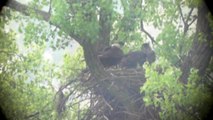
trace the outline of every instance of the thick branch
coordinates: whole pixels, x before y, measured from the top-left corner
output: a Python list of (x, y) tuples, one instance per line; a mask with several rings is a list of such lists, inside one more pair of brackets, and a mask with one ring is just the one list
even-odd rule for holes
[(80, 43), (83, 48), (84, 52), (84, 55), (85, 59), (90, 71), (95, 78), (95, 79), (99, 80), (108, 76), (109, 76), (104, 70), (103, 66), (100, 61), (97, 57), (97, 54), (95, 50), (94, 44), (90, 43), (91, 42), (84, 40), (86, 41), (84, 41), (81, 43)]
[[(99, 63), (97, 57), (95, 53), (95, 50), (93, 50), (94, 46), (86, 40), (82, 40), (82, 38), (75, 34), (70, 31), (68, 32), (71, 32), (66, 34), (68, 34), (74, 39), (81, 44), (84, 49), (86, 62), (90, 69), (93, 75), (102, 76), (100, 75), (103, 75), (98, 73), (103, 73), (103, 68), (98, 67), (102, 65), (98, 64), (97, 66), (97, 63)], [(30, 15), (29, 11), (29, 7), (26, 5), (25, 5), (13, 0), (12, 0), (6, 5), (10, 8), (14, 10), (24, 14), (24, 15), (28, 16)], [(54, 23), (49, 22), (50, 16), (51, 16), (49, 12), (45, 12), (37, 9), (34, 9), (35, 12), (43, 18), (43, 20), (44, 20), (55, 26), (60, 29), (60, 26), (58, 25), (52, 24)]]
[[(12, 9), (24, 14), (25, 15), (29, 16), (30, 15), (29, 11), (29, 7), (26, 5), (20, 3), (14, 0), (10, 0), (12, 1), (8, 2), (7, 6)], [(50, 15), (50, 13), (36, 9), (35, 8), (35, 12), (42, 17), (45, 21), (49, 21)]]

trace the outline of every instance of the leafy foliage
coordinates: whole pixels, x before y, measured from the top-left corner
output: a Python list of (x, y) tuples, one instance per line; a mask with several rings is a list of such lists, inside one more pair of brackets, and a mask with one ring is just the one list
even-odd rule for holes
[(52, 79), (51, 73), (48, 71), (54, 71), (53, 67), (49, 67), (48, 63), (43, 62), (43, 64), (40, 63), (42, 63), (41, 58), (41, 54), (43, 50), (38, 50), (38, 48), (36, 48), (29, 53), (25, 56), (21, 57), (18, 57), (22, 55), (13, 56), (13, 61), (9, 60), (8, 60), (6, 64), (2, 64), (2, 67), (5, 68), (1, 73), (1, 105), (7, 115), (8, 119), (14, 119), (13, 116), (16, 116), (16, 119), (25, 119), (32, 114), (35, 114), (35, 116), (44, 119), (51, 118), (51, 111), (49, 115), (41, 115), (42, 111), (48, 111), (52, 108), (52, 104), (48, 100), (52, 99), (53, 93), (51, 89), (50, 90), (51, 86), (48, 85), (50, 81), (48, 80)]
[(78, 97), (81, 92), (83, 89), (84, 88), (79, 85), (81, 80), (77, 79), (77, 75), (81, 72), (84, 67), (85, 69), (85, 63), (82, 59), (83, 55), (82, 48), (78, 48), (75, 53), (71, 55), (68, 53), (64, 55), (64, 63), (61, 67), (60, 69), (61, 71), (57, 73), (56, 72), (57, 77), (60, 87), (56, 94), (55, 99), (55, 110), (56, 110), (58, 115), (55, 116), (55, 117), (60, 119), (62, 116), (65, 120), (66, 118), (68, 119), (72, 118), (73, 119), (78, 119), (79, 116), (83, 116), (79, 114), (84, 114), (80, 111), (84, 111), (86, 110), (88, 106), (86, 105), (82, 107), (80, 105), (81, 102), (85, 100), (82, 100), (82, 98)]
[[(63, 58), (63, 65), (58, 65), (48, 60), (44, 60), (44, 53), (47, 48), (51, 48), (57, 52), (57, 50), (66, 50), (74, 38), (80, 43), (87, 41), (94, 43), (101, 41), (105, 36), (110, 43), (121, 41), (125, 42), (124, 52), (139, 50), (143, 42), (149, 42), (158, 56), (156, 63), (151, 65), (145, 64), (147, 82), (141, 88), (141, 92), (145, 94), (143, 100), (147, 106), (154, 105), (157, 110), (161, 110), (159, 114), (162, 119), (201, 119), (206, 113), (211, 105), (212, 97), (209, 91), (201, 81), (205, 78), (199, 77), (197, 69), (192, 69), (188, 80), (188, 84), (182, 84), (179, 80), (181, 74), (180, 65), (184, 57), (188, 55), (195, 36), (195, 25), (197, 17), (197, 7), (201, 4), (201, 0), (162, 0), (158, 1), (138, 0), (62, 0), (53, 0), (49, 1), (41, 0), (34, 0), (28, 4), (30, 17), (24, 17), (20, 14), (5, 12), (6, 18), (0, 17), (0, 56), (0, 102), (8, 117), (12, 119), (15, 115), (17, 119), (83, 119), (83, 116), (87, 114), (90, 105), (90, 93), (81, 83), (79, 76), (86, 67), (83, 56), (85, 52), (82, 48), (78, 48), (74, 54), (66, 53)], [(7, 31), (3, 24), (17, 19), (21, 19), (18, 31)], [(16, 35), (21, 33), (24, 37), (24, 53), (20, 53), (17, 47), (15, 39)], [(51, 16), (49, 20), (44, 22), (34, 9), (45, 9)], [(204, 34), (198, 33), (199, 40), (203, 40)], [(209, 15), (208, 18), (212, 27), (212, 16)], [(109, 34), (109, 38), (107, 38), (105, 34)], [(158, 31), (155, 33), (150, 31)]]
[(146, 73), (147, 81), (141, 88), (141, 92), (145, 93), (145, 95), (143, 99), (147, 105), (153, 105), (157, 108), (160, 109), (160, 115), (161, 119), (171, 119), (180, 120), (178, 119), (189, 120), (199, 119), (203, 118), (210, 109), (212, 98), (211, 91), (206, 88), (204, 84), (200, 83), (199, 83), (201, 78), (198, 75), (197, 70), (193, 69), (191, 69), (191, 73), (188, 79), (189, 83), (186, 85), (179, 82), (178, 79), (179, 78), (181, 73), (180, 70), (175, 67), (172, 67), (170, 63), (164, 59), (160, 58), (159, 63), (154, 64), (151, 66), (146, 66)]
[(80, 73), (82, 69), (86, 67), (84, 66), (86, 66), (84, 61), (83, 58), (83, 53), (82, 55), (83, 51), (82, 48), (78, 48), (75, 53), (71, 56), (71, 55), (67, 53), (66, 55), (65, 53), (64, 60), (64, 65), (62, 66), (63, 70), (62, 68), (63, 73), (62, 74), (66, 76), (69, 76), (74, 78), (77, 74), (78, 76), (79, 71)]

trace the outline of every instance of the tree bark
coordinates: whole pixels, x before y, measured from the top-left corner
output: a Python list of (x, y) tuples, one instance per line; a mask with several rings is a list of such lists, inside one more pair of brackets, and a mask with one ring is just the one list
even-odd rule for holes
[[(189, 81), (187, 80), (190, 73), (190, 69), (193, 68), (195, 68), (199, 70), (199, 75), (202, 76), (204, 75), (213, 54), (213, 49), (211, 46), (213, 38), (212, 33), (212, 29), (210, 26), (210, 22), (208, 19), (209, 12), (205, 4), (203, 2), (198, 8), (198, 18), (196, 28), (196, 34), (193, 42), (192, 47), (189, 53), (189, 54), (184, 60), (181, 66), (182, 74), (182, 75), (180, 78), (181, 81), (186, 84)], [(201, 39), (200, 35), (205, 36)]]
[(102, 79), (108, 76), (109, 76), (104, 70), (104, 68), (100, 61), (97, 57), (97, 54), (95, 48), (94, 50), (95, 46), (94, 48), (95, 45), (91, 43), (90, 42), (85, 40), (86, 41), (84, 41), (81, 43), (80, 43), (83, 48), (85, 60), (86, 60), (86, 63), (89, 68), (90, 71), (94, 78), (95, 77), (97, 79)]

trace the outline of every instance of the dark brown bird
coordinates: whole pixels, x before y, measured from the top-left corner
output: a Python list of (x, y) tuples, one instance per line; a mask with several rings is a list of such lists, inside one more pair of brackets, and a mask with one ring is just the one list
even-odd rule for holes
[(152, 64), (156, 59), (156, 54), (155, 53), (151, 48), (148, 43), (144, 43), (142, 46), (142, 51), (145, 55), (146, 53), (146, 60), (150, 63), (148, 64)]
[(114, 44), (104, 49), (103, 52), (99, 55), (98, 56), (98, 57), (103, 65), (104, 67), (108, 67), (115, 66), (119, 64), (121, 59), (122, 59), (123, 55), (124, 55), (122, 50), (121, 49), (119, 44)]
[(133, 51), (135, 52), (130, 52), (122, 58), (121, 63), (120, 61), (120, 66), (123, 68), (135, 68), (139, 65), (142, 66), (146, 60), (146, 54), (145, 54), (141, 51)]
[(142, 46), (141, 50), (139, 51), (130, 52), (123, 57), (119, 65), (123, 68), (137, 68), (138, 65), (142, 66), (144, 63), (144, 62), (148, 61), (150, 64), (154, 62), (156, 58), (155, 53), (151, 48), (148, 43), (144, 43)]

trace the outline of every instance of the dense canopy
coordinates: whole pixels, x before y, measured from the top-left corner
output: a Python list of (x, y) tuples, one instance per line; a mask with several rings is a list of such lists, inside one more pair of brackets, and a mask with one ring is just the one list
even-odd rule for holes
[[(10, 0), (2, 10), (0, 20), (0, 107), (7, 119), (16, 120), (37, 120), (41, 119), (78, 120), (156, 120), (160, 119), (165, 120), (197, 120), (208, 119), (212, 107), (213, 96), (212, 92), (213, 88), (213, 19), (212, 15), (202, 0), (88, 0)], [(116, 47), (113, 44), (123, 43), (121, 47)]]

